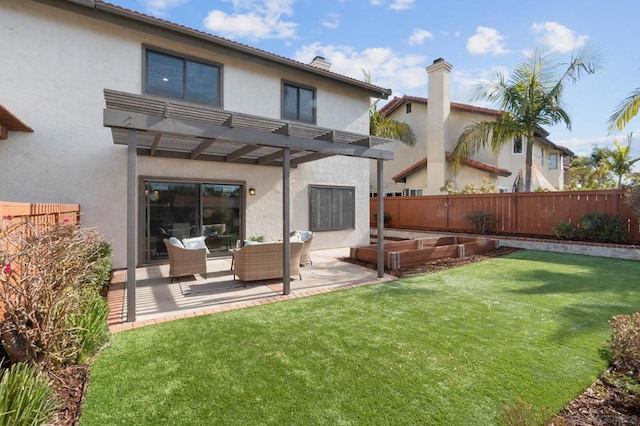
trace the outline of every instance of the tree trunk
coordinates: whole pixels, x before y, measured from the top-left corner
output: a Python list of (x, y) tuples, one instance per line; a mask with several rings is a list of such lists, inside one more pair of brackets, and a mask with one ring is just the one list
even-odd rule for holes
[(534, 138), (533, 135), (527, 135), (526, 148), (525, 169), (525, 173), (524, 192), (531, 192), (532, 169), (533, 153), (533, 142)]

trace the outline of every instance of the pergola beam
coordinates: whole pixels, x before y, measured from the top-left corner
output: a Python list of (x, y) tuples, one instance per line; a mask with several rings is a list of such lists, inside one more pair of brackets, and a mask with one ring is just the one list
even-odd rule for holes
[(195, 149), (191, 151), (190, 155), (190, 159), (194, 159), (196, 158), (212, 145), (216, 142), (212, 139), (204, 139)]
[(104, 109), (104, 125), (108, 127), (154, 132), (205, 139), (219, 139), (255, 145), (268, 146), (276, 148), (290, 148), (296, 150), (318, 152), (326, 154), (389, 160), (393, 159), (393, 152), (353, 144), (333, 142), (291, 136), (287, 136), (245, 128), (221, 126), (202, 122), (198, 122), (125, 111)]

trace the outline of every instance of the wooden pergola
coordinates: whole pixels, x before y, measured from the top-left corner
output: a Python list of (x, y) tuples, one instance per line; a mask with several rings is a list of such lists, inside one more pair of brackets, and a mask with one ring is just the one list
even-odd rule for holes
[[(105, 103), (103, 126), (111, 128), (114, 143), (128, 146), (127, 163), (127, 321), (135, 321), (136, 247), (137, 224), (136, 205), (137, 155), (219, 162), (281, 167), (283, 190), (283, 294), (290, 294), (290, 169), (300, 164), (334, 156), (347, 156), (377, 160), (377, 193), (383, 194), (383, 161), (393, 159), (393, 152), (375, 147), (392, 140), (301, 123), (256, 116), (178, 101), (104, 89)], [(378, 197), (377, 213), (378, 231), (377, 270), (380, 278), (384, 276), (383, 197)]]

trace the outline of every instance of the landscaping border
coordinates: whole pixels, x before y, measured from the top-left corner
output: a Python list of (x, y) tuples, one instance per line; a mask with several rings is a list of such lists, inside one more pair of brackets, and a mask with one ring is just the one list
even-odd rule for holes
[[(640, 260), (640, 245), (610, 244), (589, 242), (541, 239), (533, 238), (526, 238), (491, 235), (483, 235), (459, 233), (436, 232), (432, 232), (420, 230), (392, 229), (384, 228), (384, 237), (409, 239), (439, 236), (448, 236), (455, 235), (469, 237), (479, 237), (496, 240), (498, 243), (498, 247), (508, 247), (564, 253), (578, 254), (594, 256), (636, 260)], [(371, 238), (377, 238), (377, 228), (371, 228)]]

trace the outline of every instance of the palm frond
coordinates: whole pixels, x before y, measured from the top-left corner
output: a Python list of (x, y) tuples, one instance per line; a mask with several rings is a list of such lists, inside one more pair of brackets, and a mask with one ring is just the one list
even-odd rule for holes
[(637, 115), (640, 108), (640, 88), (636, 88), (633, 92), (618, 105), (613, 113), (609, 118), (608, 122), (610, 131), (616, 129), (620, 131)]

